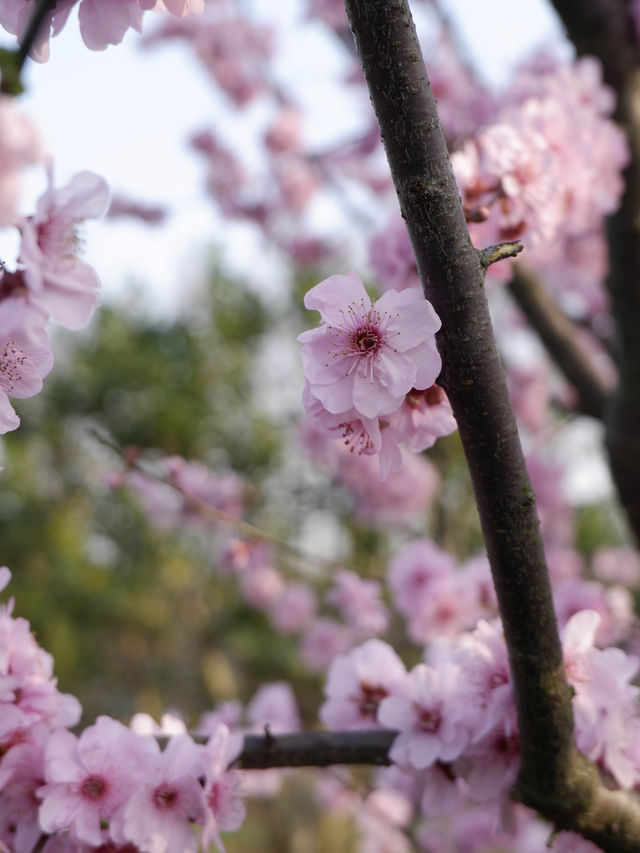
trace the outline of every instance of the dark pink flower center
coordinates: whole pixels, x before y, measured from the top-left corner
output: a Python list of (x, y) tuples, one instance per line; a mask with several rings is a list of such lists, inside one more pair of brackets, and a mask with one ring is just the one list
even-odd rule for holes
[(383, 687), (379, 685), (371, 685), (366, 682), (361, 682), (360, 687), (360, 693), (358, 707), (361, 715), (365, 717), (370, 717), (375, 719), (378, 707), (381, 701), (389, 695), (387, 690)]
[(352, 334), (351, 341), (351, 346), (356, 350), (358, 354), (362, 354), (366, 355), (375, 351), (379, 346), (382, 340), (380, 333), (375, 327), (368, 325), (363, 328), (357, 330)]
[(432, 733), (435, 732), (439, 729), (441, 721), (441, 715), (439, 710), (422, 708), (419, 713), (418, 719), (421, 730)]
[(164, 784), (156, 788), (153, 793), (153, 804), (161, 811), (169, 809), (173, 806), (177, 797), (177, 791), (168, 785)]
[(99, 776), (91, 776), (86, 778), (82, 784), (82, 795), (91, 800), (97, 800), (102, 798), (106, 791), (108, 786), (103, 777)]

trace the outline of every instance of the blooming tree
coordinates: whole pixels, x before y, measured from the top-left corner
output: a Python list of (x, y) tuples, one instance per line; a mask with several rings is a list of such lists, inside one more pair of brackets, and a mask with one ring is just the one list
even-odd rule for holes
[[(0, 849), (8, 851), (193, 851), (225, 846), (221, 833), (237, 831), (245, 820), (244, 794), (276, 795), (290, 766), (381, 765), (364, 797), (341, 775), (318, 778), (318, 800), (355, 817), (366, 850), (538, 850), (633, 851), (640, 847), (640, 724), (636, 657), (638, 624), (629, 590), (640, 582), (640, 560), (629, 544), (592, 553), (588, 573), (573, 543), (571, 509), (559, 494), (560, 475), (535, 454), (558, 408), (603, 420), (611, 468), (632, 536), (639, 537), (640, 400), (638, 335), (638, 81), (640, 10), (637, 2), (554, 3), (579, 56), (570, 62), (542, 54), (524, 63), (502, 94), (489, 93), (465, 66), (439, 2), (425, 4), (439, 38), (424, 60), (407, 3), (378, 0), (310, 1), (305, 13), (325, 26), (352, 62), (347, 85), (367, 88), (374, 108), (359, 136), (318, 154), (303, 143), (301, 110), (273, 70), (273, 34), (224, 0), (117, 0), (3, 0), (0, 25), (19, 36), (20, 49), (4, 56), (0, 113), (0, 217), (21, 239), (14, 270), (3, 263), (0, 281), (0, 428), (5, 434), (21, 424), (9, 399), (35, 396), (54, 365), (48, 334), (50, 320), (74, 330), (87, 326), (98, 302), (98, 274), (79, 257), (79, 226), (107, 211), (110, 193), (102, 177), (83, 171), (57, 189), (50, 155), (15, 99), (25, 58), (43, 62), (74, 6), (86, 47), (97, 50), (116, 44), (153, 9), (166, 13), (145, 47), (180, 38), (192, 48), (221, 92), (240, 111), (262, 97), (273, 110), (262, 138), (265, 174), (258, 181), (216, 131), (200, 130), (191, 141), (208, 165), (207, 187), (227, 218), (249, 222), (298, 269), (334, 268), (303, 297), (316, 325), (298, 334), (304, 378), (299, 442), (351, 495), (354, 513), (393, 527), (425, 512), (438, 489), (438, 474), (422, 453), (458, 430), (472, 482), (486, 550), (461, 558), (435, 536), (396, 541), (383, 579), (331, 562), (331, 575), (286, 577), (278, 561), (283, 553), (306, 557), (296, 544), (251, 524), (247, 484), (238, 472), (167, 454), (148, 464), (149, 448), (117, 447), (122, 467), (109, 473), (108, 487), (130, 492), (156, 526), (209, 540), (211, 526), (220, 531), (214, 563), (250, 609), (264, 613), (273, 630), (294, 641), (301, 664), (324, 679), (324, 700), (317, 713), (324, 730), (303, 730), (294, 687), (283, 680), (262, 685), (245, 708), (231, 701), (203, 714), (196, 732), (168, 713), (159, 726), (145, 714), (125, 723), (104, 715), (74, 735), (82, 711), (76, 697), (59, 692), (52, 663), (10, 601), (0, 610)], [(338, 234), (316, 233), (311, 213), (315, 199), (341, 199), (353, 190), (385, 204), (385, 220), (362, 223), (377, 293), (338, 258), (349, 248)], [(42, 165), (50, 181), (32, 216), (18, 215), (20, 172), (30, 165)], [(524, 333), (523, 315), (544, 346), (525, 364), (509, 353), (509, 340)], [(110, 212), (157, 222), (158, 212), (120, 198)], [(401, 621), (408, 657), (389, 642), (393, 617)], [(559, 371), (553, 387), (545, 380), (551, 360)], [(488, 297), (500, 307), (494, 333)], [(0, 590), (10, 582), (10, 570), (1, 568)]]

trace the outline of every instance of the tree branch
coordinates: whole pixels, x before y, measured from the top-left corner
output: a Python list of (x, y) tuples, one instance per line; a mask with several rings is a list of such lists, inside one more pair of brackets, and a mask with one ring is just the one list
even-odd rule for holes
[(637, 850), (640, 846), (640, 814), (621, 797), (614, 797), (599, 784), (597, 771), (577, 754), (573, 745), (571, 693), (564, 674), (561, 651), (533, 494), (526, 470), (484, 295), (482, 259), (471, 243), (409, 8), (404, 0), (345, 0), (356, 44), (380, 127), (402, 212), (408, 227), (424, 289), (443, 322), (436, 341), (443, 360), (442, 381), (456, 416), (474, 487), (508, 647), (520, 729), (522, 766), (516, 789), (517, 797), (554, 821), (559, 828), (574, 829), (610, 850)]
[(366, 731), (318, 731), (290, 734), (274, 735), (267, 731), (262, 735), (245, 735), (241, 754), (232, 762), (232, 767), (240, 769), (262, 769), (278, 767), (287, 767), (345, 765), (361, 764), (382, 766), (391, 764), (387, 754), (397, 733), (393, 730), (370, 730)]
[(640, 542), (640, 383), (640, 202), (640, 58), (638, 44), (625, 0), (591, 0), (578, 4), (570, 0), (554, 0), (554, 4), (579, 55), (593, 54), (601, 60), (605, 82), (617, 93), (617, 106), (614, 117), (626, 132), (631, 152), (631, 161), (624, 173), (626, 189), (619, 211), (608, 220), (610, 271), (608, 282), (617, 332), (616, 348), (620, 374), (618, 386), (610, 401), (605, 415), (607, 444), (613, 477), (636, 538)]
[(507, 288), (532, 327), (536, 331), (552, 359), (575, 389), (579, 397), (578, 408), (583, 413), (599, 419), (603, 418), (606, 405), (612, 389), (596, 369), (576, 334), (576, 329), (572, 322), (560, 309), (542, 283), (530, 270), (519, 264), (514, 266), (514, 275)]

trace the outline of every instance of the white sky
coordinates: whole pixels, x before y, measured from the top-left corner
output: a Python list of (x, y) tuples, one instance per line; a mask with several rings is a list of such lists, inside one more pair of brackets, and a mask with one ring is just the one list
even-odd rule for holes
[[(260, 246), (247, 229), (235, 228), (230, 235), (202, 190), (203, 164), (185, 143), (190, 132), (218, 121), (225, 124), (224, 99), (217, 95), (192, 55), (182, 45), (173, 43), (148, 51), (140, 51), (138, 34), (130, 32), (122, 44), (95, 53), (82, 44), (74, 15), (51, 44), (51, 59), (44, 65), (29, 64), (27, 75), (28, 94), (20, 98), (21, 107), (37, 120), (55, 160), (56, 182), (61, 185), (75, 172), (88, 168), (104, 176), (113, 189), (169, 206), (174, 213), (162, 228), (151, 228), (124, 220), (118, 223), (91, 223), (87, 229), (86, 259), (95, 265), (103, 284), (105, 298), (131, 299), (134, 281), (149, 297), (149, 311), (171, 313), (185, 296), (185, 287), (196, 285), (206, 265), (207, 252), (220, 247), (238, 266), (251, 270)], [(506, 0), (449, 0), (463, 42), (489, 79), (503, 80), (509, 68), (527, 49), (557, 39), (558, 26), (544, 0), (529, 0), (519, 8), (517, 16)], [(288, 66), (307, 102), (316, 106), (316, 121), (310, 125), (318, 140), (322, 133), (323, 74), (337, 63), (336, 56), (327, 55), (321, 27), (310, 28), (303, 40), (294, 25), (297, 0), (255, 0), (250, 4), (264, 19), (277, 18), (282, 27), (282, 67)], [(26, 213), (43, 187), (42, 175), (27, 182), (24, 195)], [(11, 262), (15, 241), (12, 234), (0, 232), (0, 255)], [(145, 28), (154, 27), (153, 15), (146, 14)], [(9, 35), (2, 42), (14, 44)]]

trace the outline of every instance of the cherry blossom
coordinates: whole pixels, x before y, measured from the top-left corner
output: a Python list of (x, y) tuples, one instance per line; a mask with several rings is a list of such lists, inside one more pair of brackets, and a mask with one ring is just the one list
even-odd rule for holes
[(99, 281), (94, 269), (78, 258), (78, 225), (86, 219), (101, 216), (108, 206), (109, 192), (106, 182), (99, 176), (90, 172), (82, 172), (75, 175), (64, 188), (57, 190), (51, 185), (39, 199), (35, 214), (20, 223), (22, 239), (18, 262), (24, 265), (24, 277), (30, 292), (30, 299), (48, 314), (67, 328), (76, 329), (83, 327), (89, 320), (97, 304)]
[(381, 599), (381, 586), (378, 581), (362, 578), (354, 572), (345, 569), (341, 569), (334, 573), (332, 587), (326, 595), (326, 600), (337, 607), (340, 611), (346, 623), (361, 637), (370, 637), (384, 632), (388, 626), (389, 620), (389, 614)]
[(33, 850), (36, 843), (42, 832), (38, 819), (39, 801), (35, 792), (44, 784), (44, 751), (50, 732), (49, 727), (42, 723), (38, 723), (33, 726), (6, 752), (0, 764), (0, 847), (5, 844), (18, 853)]
[(207, 819), (206, 804), (203, 791), (198, 781), (201, 765), (203, 747), (197, 746), (188, 735), (173, 736), (162, 753), (156, 741), (152, 741), (154, 754), (146, 761), (145, 780), (113, 817), (110, 829), (111, 836), (119, 845), (131, 841), (144, 853), (196, 853), (198, 842), (192, 827), (194, 822), (205, 823)]
[[(49, 38), (58, 34), (63, 28), (74, 5), (79, 2), (78, 14), (81, 34), (85, 45), (93, 50), (103, 50), (109, 45), (119, 44), (129, 28), (142, 32), (142, 21), (144, 12), (152, 9), (168, 11), (177, 16), (202, 13), (205, 0), (166, 0), (160, 4), (155, 0), (109, 0), (109, 4), (96, 0), (58, 0), (55, 8), (48, 13), (30, 55), (35, 61), (46, 62), (49, 57)], [(19, 36), (24, 33), (35, 11), (37, 0), (0, 0), (0, 24), (9, 32)]]
[(9, 401), (9, 396), (22, 399), (32, 397), (42, 389), (42, 381), (52, 368), (53, 359), (45, 329), (34, 330), (30, 334), (27, 329), (16, 329), (8, 336), (0, 336), (0, 434), (15, 429), (19, 426), (20, 421)]
[(39, 819), (43, 830), (49, 833), (67, 828), (77, 840), (97, 846), (109, 839), (106, 827), (117, 811), (144, 781), (146, 766), (153, 756), (153, 740), (139, 737), (125, 726), (107, 717), (99, 717), (95, 724), (85, 729), (78, 739), (65, 729), (59, 729), (51, 734), (45, 749), (45, 785), (37, 791), (42, 801), (39, 812)]
[(246, 814), (246, 809), (241, 798), (243, 779), (239, 771), (227, 770), (238, 750), (238, 744), (234, 744), (229, 729), (223, 724), (219, 724), (205, 747), (202, 757), (205, 774), (204, 795), (207, 807), (207, 817), (202, 830), (201, 839), (202, 846), (206, 851), (213, 840), (224, 853), (224, 846), (219, 835), (220, 831), (235, 831), (243, 824)]
[(350, 631), (342, 624), (334, 619), (324, 617), (316, 619), (302, 637), (300, 654), (305, 664), (311, 671), (323, 671), (340, 655), (344, 653), (353, 644), (354, 639)]
[(327, 698), (318, 714), (325, 725), (336, 729), (373, 728), (381, 727), (377, 717), (378, 707), (384, 698), (399, 691), (406, 680), (407, 674), (403, 663), (391, 646), (377, 639), (370, 639), (347, 654), (335, 658), (329, 669), (325, 690)]
[(302, 357), (305, 374), (311, 392), (328, 411), (336, 414), (347, 412), (354, 407), (361, 416), (372, 418), (388, 414), (398, 408), (410, 388), (426, 389), (434, 383), (440, 370), (441, 360), (433, 344), (433, 336), (440, 327), (440, 322), (429, 302), (413, 291), (389, 291), (373, 304), (359, 279), (354, 273), (347, 275), (334, 275), (312, 288), (305, 297), (305, 307), (320, 311), (323, 323), (320, 327), (303, 333), (297, 339), (303, 344)]
[(283, 633), (299, 633), (312, 622), (317, 606), (316, 596), (311, 587), (302, 582), (288, 583), (283, 589), (279, 598), (272, 603), (269, 614), (274, 625)]
[(267, 726), (273, 733), (292, 731), (298, 731), (301, 727), (300, 717), (292, 688), (287, 682), (275, 682), (268, 684), (263, 684), (258, 690), (247, 707), (247, 715), (252, 725), (256, 730), (261, 731)]
[(452, 664), (446, 663), (436, 669), (420, 663), (410, 672), (405, 691), (382, 700), (378, 713), (378, 720), (389, 728), (401, 730), (389, 753), (391, 759), (402, 765), (422, 769), (429, 767), (438, 760), (448, 762), (458, 758), (467, 745), (470, 735), (461, 698), (459, 682), (461, 675), (459, 668)]

